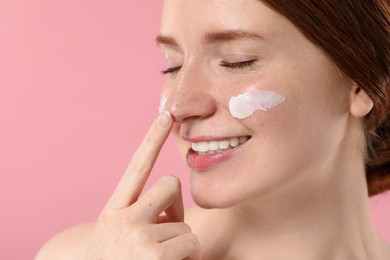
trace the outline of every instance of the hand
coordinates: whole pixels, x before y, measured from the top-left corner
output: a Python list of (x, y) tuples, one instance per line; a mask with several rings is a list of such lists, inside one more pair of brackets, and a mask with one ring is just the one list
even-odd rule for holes
[[(165, 176), (158, 180), (155, 185), (140, 198), (139, 197), (153, 167), (159, 153), (172, 128), (173, 121), (168, 112), (163, 112), (150, 128), (143, 141), (133, 156), (125, 172), (112, 195), (101, 213), (97, 221), (94, 234), (91, 240), (86, 260), (179, 260), (186, 259), (197, 260), (201, 259), (201, 253), (199, 241), (188, 225), (184, 223), (184, 212), (180, 180), (173, 176)], [(166, 215), (161, 215), (164, 211)]]

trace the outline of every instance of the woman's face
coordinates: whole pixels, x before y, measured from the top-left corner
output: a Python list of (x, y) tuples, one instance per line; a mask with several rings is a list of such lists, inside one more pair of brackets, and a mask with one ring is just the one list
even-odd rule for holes
[[(191, 178), (191, 190), (195, 203), (206, 208), (213, 207), (220, 208), (243, 204), (259, 198), (269, 198), (319, 190), (333, 184), (337, 178), (331, 171), (339, 158), (337, 154), (342, 149), (349, 116), (349, 83), (325, 54), (312, 43), (290, 22), (284, 17), (265, 6), (262, 2), (254, 0), (165, 0), (165, 4), (159, 41), (166, 57), (169, 70), (162, 94), (167, 98), (165, 109), (171, 112), (176, 122), (173, 132), (183, 157), (188, 161)], [(286, 98), (283, 102), (268, 111), (258, 110), (248, 117), (241, 119), (234, 118), (229, 110), (229, 99), (253, 89), (277, 93)], [(191, 150), (191, 142), (231, 139), (233, 137), (251, 137), (248, 141), (235, 148), (233, 152), (227, 150), (199, 155)]]

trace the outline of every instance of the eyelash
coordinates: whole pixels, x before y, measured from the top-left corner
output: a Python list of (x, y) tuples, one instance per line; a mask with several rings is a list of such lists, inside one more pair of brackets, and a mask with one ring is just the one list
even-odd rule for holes
[(167, 74), (175, 72), (179, 70), (182, 66), (177, 66), (175, 67), (168, 68), (165, 70), (161, 71), (162, 74)]
[[(252, 66), (256, 61), (254, 58), (253, 60), (243, 61), (241, 62), (229, 63), (225, 61), (220, 62), (219, 66), (224, 67), (235, 69), (241, 69)], [(175, 72), (179, 70), (182, 66), (177, 66), (175, 67), (168, 68), (165, 70), (161, 71), (162, 74), (167, 74)]]

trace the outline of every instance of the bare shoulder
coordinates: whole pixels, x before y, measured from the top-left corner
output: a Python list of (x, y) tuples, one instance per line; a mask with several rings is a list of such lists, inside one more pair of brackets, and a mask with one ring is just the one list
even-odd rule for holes
[(86, 256), (89, 240), (92, 235), (95, 225), (95, 223), (85, 223), (67, 229), (59, 233), (46, 242), (36, 255), (35, 260), (50, 260), (54, 259), (59, 260), (71, 259), (76, 260), (84, 260)]

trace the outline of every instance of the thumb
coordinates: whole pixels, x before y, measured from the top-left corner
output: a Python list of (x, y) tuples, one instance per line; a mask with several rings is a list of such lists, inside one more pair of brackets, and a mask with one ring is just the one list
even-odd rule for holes
[(167, 222), (184, 222), (184, 207), (183, 203), (182, 190), (181, 183), (179, 179), (177, 179), (178, 183), (177, 183), (179, 187), (178, 188), (175, 198), (175, 200), (172, 204), (172, 205), (163, 211), (166, 213), (165, 220)]

